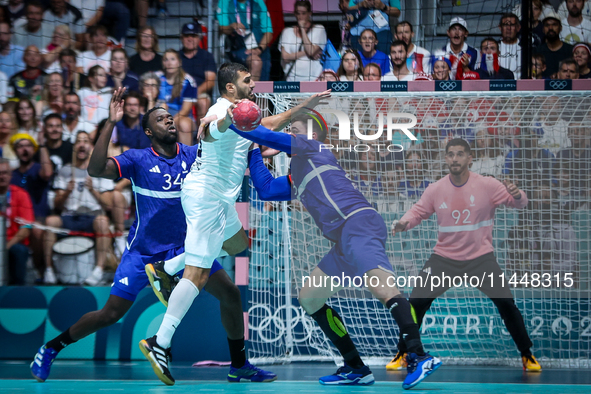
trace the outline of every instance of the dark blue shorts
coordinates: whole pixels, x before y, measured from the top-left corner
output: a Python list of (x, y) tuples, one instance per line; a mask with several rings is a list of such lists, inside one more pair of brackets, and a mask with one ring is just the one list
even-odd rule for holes
[(93, 223), (96, 217), (95, 215), (63, 215), (62, 217), (63, 227), (70, 230), (75, 231), (90, 232), (90, 233), (94, 232)]
[(382, 217), (375, 210), (365, 210), (354, 215), (344, 222), (338, 241), (317, 266), (327, 275), (341, 277), (345, 275), (350, 277), (357, 276), (362, 277), (367, 271), (377, 268), (392, 272), (392, 266), (386, 254), (386, 244), (388, 233), (386, 226)]
[[(184, 246), (174, 249), (159, 253), (153, 256), (145, 256), (135, 253), (131, 253), (126, 249), (123, 254), (119, 265), (116, 271), (110, 294), (118, 296), (131, 301), (135, 301), (138, 293), (144, 288), (149, 285), (149, 281), (145, 272), (145, 265), (159, 261), (168, 260), (184, 252)], [(216, 272), (223, 269), (218, 261), (214, 260), (213, 264), (210, 271), (210, 277)]]

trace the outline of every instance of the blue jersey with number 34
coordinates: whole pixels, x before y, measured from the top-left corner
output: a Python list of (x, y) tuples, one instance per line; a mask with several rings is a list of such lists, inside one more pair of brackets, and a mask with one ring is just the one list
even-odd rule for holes
[(167, 158), (159, 155), (151, 148), (129, 150), (118, 156), (112, 158), (119, 168), (119, 176), (131, 180), (136, 207), (136, 219), (131, 228), (127, 242), (127, 247), (130, 252), (148, 256), (185, 245), (186, 222), (181, 203), (181, 186), (190, 169), (191, 164), (196, 160), (198, 146), (188, 146), (181, 144), (177, 144), (177, 155), (173, 158)]

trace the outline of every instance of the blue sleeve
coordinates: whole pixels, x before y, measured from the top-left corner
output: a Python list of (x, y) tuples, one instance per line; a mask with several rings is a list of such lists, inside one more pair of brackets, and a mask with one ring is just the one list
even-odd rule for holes
[(122, 154), (115, 157), (110, 157), (116, 164), (118, 168), (120, 177), (129, 179), (135, 175), (135, 162), (131, 156), (134, 150), (128, 150)]
[(239, 135), (258, 144), (273, 148), (290, 154), (292, 153), (292, 146), (293, 138), (290, 134), (272, 131), (261, 125), (258, 126), (255, 130), (248, 132), (241, 131), (231, 124), (230, 128)]
[(291, 186), (288, 176), (283, 176), (278, 178), (274, 178), (263, 162), (262, 156), (259, 149), (255, 149), (249, 152), (249, 164), (250, 176), (254, 186), (261, 200), (266, 201), (289, 201), (292, 199)]
[(182, 107), (182, 102), (187, 101), (192, 102), (196, 102), (197, 94), (197, 87), (196, 83), (193, 78), (187, 75), (187, 76), (184, 83), (182, 94), (182, 100), (181, 105)]

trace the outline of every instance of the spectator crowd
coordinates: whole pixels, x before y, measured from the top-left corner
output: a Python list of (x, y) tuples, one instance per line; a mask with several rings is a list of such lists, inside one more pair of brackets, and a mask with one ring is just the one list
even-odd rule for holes
[[(205, 114), (215, 95), (217, 62), (204, 40), (204, 28), (197, 20), (180, 26), (177, 50), (161, 47), (161, 38), (148, 22), (147, 0), (95, 0), (90, 8), (81, 0), (10, 0), (0, 10), (0, 202), (7, 221), (7, 243), (11, 284), (25, 284), (27, 260), (32, 259), (38, 282), (55, 285), (59, 277), (53, 250), (63, 236), (48, 228), (68, 229), (72, 234), (93, 235), (95, 246), (95, 266), (83, 282), (89, 285), (105, 284), (104, 271), (125, 251), (125, 228), (133, 218), (134, 205), (130, 182), (89, 178), (87, 170), (88, 161), (107, 112), (113, 88), (127, 87), (123, 118), (116, 126), (108, 151), (113, 156), (126, 150), (148, 148), (151, 144), (141, 128), (143, 113), (155, 106), (163, 106), (173, 115), (180, 131), (179, 143), (195, 144), (197, 120)], [(276, 62), (287, 81), (390, 81), (493, 79), (521, 79), (522, 71), (520, 32), (523, 27), (519, 8), (498, 17), (498, 36), (483, 37), (477, 49), (465, 43), (470, 31), (466, 20), (456, 15), (448, 21), (446, 45), (430, 51), (414, 42), (420, 27), (397, 19), (401, 14), (400, 0), (341, 0), (339, 5), (344, 17), (338, 51), (328, 38), (326, 27), (314, 21), (312, 5), (308, 0), (294, 2), (295, 25), (284, 27), (271, 16), (264, 0), (219, 0), (216, 15), (220, 35), (225, 38), (223, 58), (247, 65), (255, 81), (271, 79), (271, 67)], [(444, 176), (442, 148), (449, 139), (459, 136), (468, 140), (474, 149), (472, 171), (496, 177), (511, 177), (531, 190), (549, 187), (562, 209), (573, 210), (589, 188), (588, 163), (591, 156), (585, 114), (565, 120), (559, 109), (564, 107), (559, 97), (545, 97), (533, 100), (541, 109), (529, 128), (518, 130), (508, 115), (503, 118), (498, 103), (480, 103), (496, 110), (502, 125), (491, 130), (477, 121), (483, 106), (473, 107), (463, 98), (422, 100), (410, 104), (421, 118), (416, 140), (399, 153), (379, 152), (337, 153), (342, 160), (358, 163), (350, 166), (353, 180), (366, 195), (417, 199), (430, 183)], [(540, 79), (580, 79), (591, 77), (591, 14), (584, 0), (565, 0), (557, 10), (542, 0), (534, 0), (530, 27), (533, 36), (532, 77)], [(125, 43), (130, 26), (135, 28), (135, 46), (132, 51)], [(159, 17), (166, 18), (169, 14), (164, 0), (155, 2)], [(370, 97), (370, 106), (391, 105)]]

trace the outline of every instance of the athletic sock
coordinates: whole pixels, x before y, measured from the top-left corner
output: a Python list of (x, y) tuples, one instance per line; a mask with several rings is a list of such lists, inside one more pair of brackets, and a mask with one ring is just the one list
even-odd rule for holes
[(181, 270), (185, 267), (185, 253), (183, 253), (179, 255), (174, 257), (169, 260), (166, 260), (164, 264), (164, 269), (166, 273), (172, 276), (179, 272)]
[(173, 336), (178, 326), (195, 299), (199, 293), (197, 286), (191, 281), (185, 278), (182, 278), (171, 294), (167, 310), (160, 327), (156, 335), (156, 340), (159, 346), (165, 349), (169, 348)]
[(343, 357), (347, 365), (351, 366), (352, 368), (359, 369), (365, 365), (361, 359), (355, 346), (345, 328), (339, 315), (335, 310), (324, 304), (321, 309), (311, 315), (311, 316), (319, 325), (322, 330), (325, 334), (337, 348)]
[(235, 368), (242, 368), (246, 363), (246, 358), (245, 343), (244, 338), (234, 340), (227, 338), (228, 341), (231, 359), (231, 366)]
[(415, 353), (420, 356), (425, 354), (420, 338), (419, 329), (412, 312), (410, 303), (401, 293), (387, 301), (386, 305), (392, 315), (397, 323), (401, 332), (401, 336), (404, 340), (408, 352)]
[(71, 338), (69, 331), (70, 327), (67, 330), (48, 342), (47, 341), (46, 348), (51, 348), (55, 350), (57, 352), (59, 352), (69, 345), (76, 342), (76, 341)]

